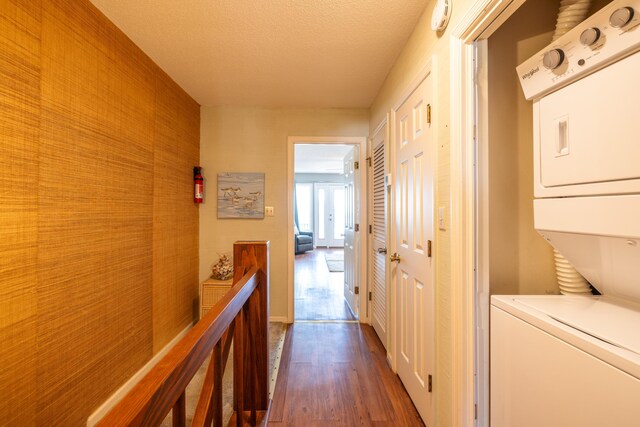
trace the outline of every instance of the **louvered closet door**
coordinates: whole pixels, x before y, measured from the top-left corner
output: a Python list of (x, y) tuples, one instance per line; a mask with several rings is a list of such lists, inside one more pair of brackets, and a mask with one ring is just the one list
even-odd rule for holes
[(379, 129), (372, 139), (373, 152), (372, 159), (372, 187), (373, 193), (372, 220), (373, 226), (372, 233), (370, 261), (371, 269), (372, 297), (372, 324), (385, 348), (388, 348), (388, 315), (388, 284), (386, 272), (387, 230), (387, 190), (384, 182), (388, 167), (386, 162), (385, 147), (385, 140), (387, 124)]

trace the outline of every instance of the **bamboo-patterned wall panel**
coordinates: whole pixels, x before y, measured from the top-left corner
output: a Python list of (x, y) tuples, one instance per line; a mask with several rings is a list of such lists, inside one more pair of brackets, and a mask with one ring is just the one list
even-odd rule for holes
[[(194, 235), (197, 242), (198, 230), (198, 213), (193, 201), (193, 178), (192, 169), (199, 157), (199, 115), (187, 114), (196, 107), (191, 99), (167, 80), (158, 79), (156, 83), (156, 103), (154, 181), (153, 254), (153, 295), (154, 353), (162, 348), (197, 315), (197, 306), (192, 305), (198, 296), (198, 286), (184, 287), (184, 283), (198, 284), (198, 247), (194, 245)], [(176, 109), (183, 111), (181, 115), (176, 115)]]
[(0, 102), (0, 384), (0, 424), (19, 425), (22, 419), (34, 420), (36, 411), (36, 367), (38, 302), (36, 297), (37, 273), (37, 209), (40, 63), (40, 7), (38, 2), (25, 0), (20, 2), (0, 1)]
[(0, 1), (0, 138), (0, 308), (0, 418), (9, 425), (83, 425), (88, 415), (193, 319), (192, 308), (197, 297), (198, 212), (192, 201), (191, 169), (199, 159), (199, 106), (88, 1), (42, 0)]

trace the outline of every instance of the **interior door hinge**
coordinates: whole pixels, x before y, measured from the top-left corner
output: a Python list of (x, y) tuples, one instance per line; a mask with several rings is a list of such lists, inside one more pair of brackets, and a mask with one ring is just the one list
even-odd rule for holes
[(428, 392), (431, 393), (432, 391), (432, 376), (430, 373), (428, 376)]
[(431, 122), (431, 105), (429, 104), (427, 104), (427, 122), (430, 126)]
[(478, 409), (477, 404), (474, 404), (474, 419), (477, 420), (478, 416)]
[(370, 225), (368, 226), (369, 234), (372, 234), (372, 229), (373, 231), (372, 226), (373, 225)]
[(370, 157), (368, 157), (366, 158), (368, 166), (371, 167), (372, 165), (372, 158)]
[(430, 257), (432, 256), (432, 244), (431, 240), (428, 240), (427, 247), (427, 256)]
[(354, 294), (359, 294), (359, 286), (355, 286), (354, 289)]
[(355, 232), (358, 232), (359, 230), (359, 224), (355, 224), (354, 227)]
[(354, 170), (358, 170), (359, 168), (359, 163), (360, 162), (356, 161), (354, 163)]
[(372, 301), (372, 294), (371, 290), (368, 294), (368, 300), (371, 301)]

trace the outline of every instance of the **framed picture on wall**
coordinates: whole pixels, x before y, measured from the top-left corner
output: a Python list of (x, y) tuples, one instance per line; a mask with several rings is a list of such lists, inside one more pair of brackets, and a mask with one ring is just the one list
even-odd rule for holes
[(260, 219), (264, 218), (264, 199), (265, 177), (265, 173), (238, 173), (224, 172), (218, 174), (217, 181), (218, 186), (217, 203), (217, 217), (221, 219), (227, 218), (242, 219)]

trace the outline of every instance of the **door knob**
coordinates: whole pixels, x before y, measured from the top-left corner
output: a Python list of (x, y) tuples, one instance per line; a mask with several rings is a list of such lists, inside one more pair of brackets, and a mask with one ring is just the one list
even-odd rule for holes
[(386, 247), (384, 248), (378, 248), (377, 251), (379, 254), (385, 254), (387, 253), (387, 249)]
[(395, 262), (400, 263), (400, 257), (396, 252), (390, 256), (390, 260), (391, 262)]

